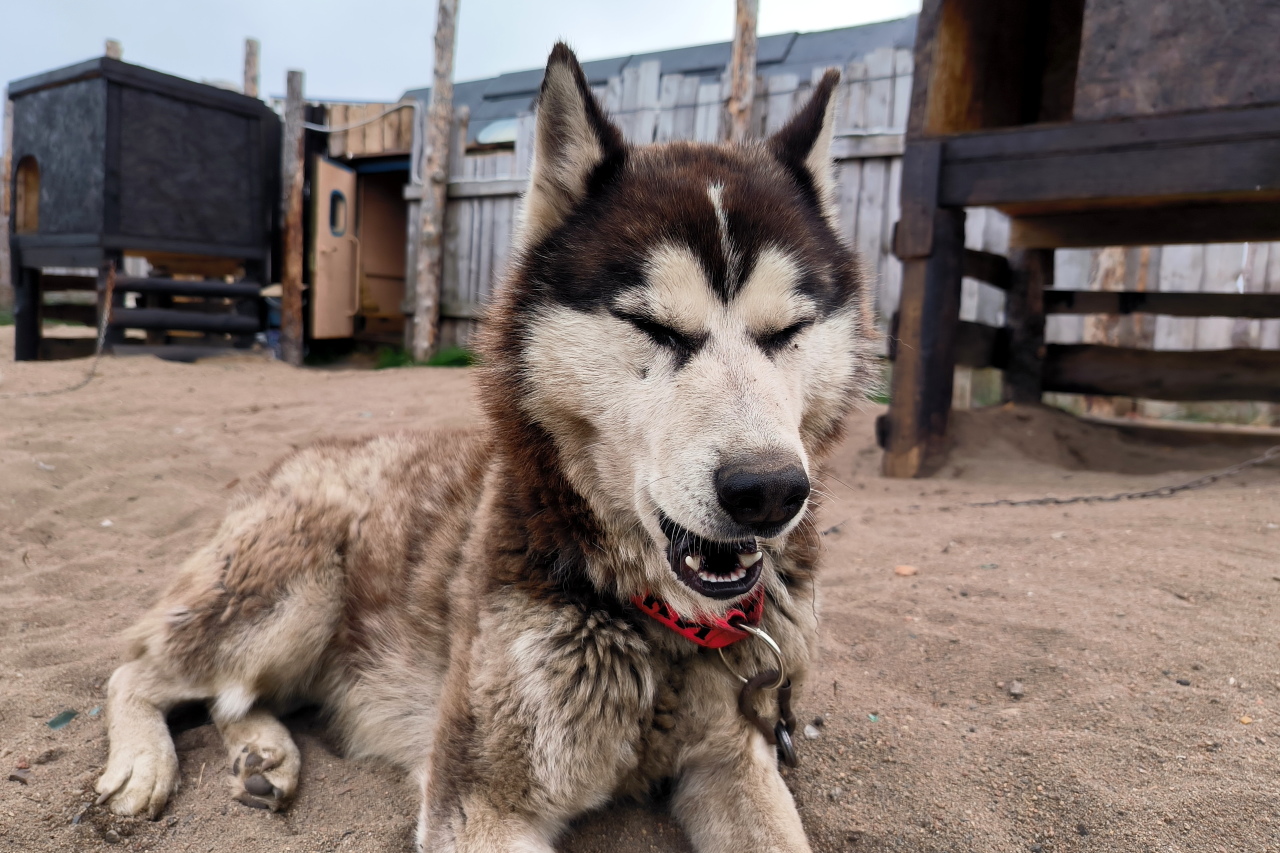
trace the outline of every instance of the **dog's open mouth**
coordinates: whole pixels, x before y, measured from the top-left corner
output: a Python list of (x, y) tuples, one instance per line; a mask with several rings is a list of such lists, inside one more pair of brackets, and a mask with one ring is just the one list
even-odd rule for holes
[(755, 538), (726, 543), (706, 540), (687, 530), (660, 513), (659, 518), (660, 528), (669, 541), (667, 556), (672, 570), (681, 582), (699, 594), (715, 599), (727, 599), (739, 596), (751, 590), (759, 579), (763, 566), (763, 556)]

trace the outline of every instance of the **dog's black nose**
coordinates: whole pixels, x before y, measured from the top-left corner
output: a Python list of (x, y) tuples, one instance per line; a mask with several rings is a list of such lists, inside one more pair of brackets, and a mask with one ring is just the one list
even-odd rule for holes
[(789, 521), (799, 512), (810, 492), (810, 483), (804, 470), (795, 458), (771, 455), (737, 460), (721, 467), (715, 474), (715, 485), (720, 504), (734, 521), (764, 535), (770, 534)]

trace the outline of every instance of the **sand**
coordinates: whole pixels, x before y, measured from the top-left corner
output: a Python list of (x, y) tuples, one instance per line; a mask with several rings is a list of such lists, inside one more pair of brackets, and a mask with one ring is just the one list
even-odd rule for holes
[[(825, 482), (821, 660), (798, 709), (803, 723), (823, 718), (815, 739), (800, 738), (801, 766), (786, 773), (816, 851), (1280, 851), (1280, 466), (1272, 465), (1199, 491), (1168, 499), (1062, 507), (974, 508), (982, 500), (1144, 489), (1253, 456), (1265, 435), (1204, 447), (1151, 443), (1042, 409), (1002, 409), (958, 415), (953, 462), (931, 481), (893, 481), (880, 478), (870, 409), (855, 414)], [(0, 852), (117, 849), (167, 851), (364, 851), (409, 849), (415, 796), (395, 769), (344, 759), (312, 715), (291, 718), (305, 763), (299, 798), (285, 814), (254, 811), (229, 800), (219, 737), (195, 715), (176, 734), (183, 787), (158, 821), (119, 819), (87, 804), (106, 750), (102, 686), (123, 653), (119, 635), (152, 602), (176, 566), (216, 525), (235, 481), (316, 437), (469, 422), (476, 407), (467, 370), (301, 371), (248, 358), (181, 365), (146, 359), (103, 360), (100, 378), (70, 395), (0, 400)], [(590, 853), (689, 849), (660, 807), (624, 806), (590, 817), (560, 847)], [(11, 328), (0, 329), (0, 393), (58, 387), (82, 376), (85, 361), (13, 364)], [(52, 730), (46, 722), (67, 709), (79, 712), (64, 728)], [(30, 764), (27, 783), (5, 780), (22, 763)]]

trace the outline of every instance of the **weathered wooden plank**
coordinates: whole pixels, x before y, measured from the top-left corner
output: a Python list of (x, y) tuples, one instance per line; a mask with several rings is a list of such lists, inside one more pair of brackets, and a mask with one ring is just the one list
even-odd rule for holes
[[(1204, 266), (1204, 246), (1199, 245), (1169, 246), (1164, 248), (1159, 280), (1159, 290), (1163, 292), (1195, 293), (1201, 290)], [(1195, 320), (1176, 317), (1162, 316), (1157, 318), (1154, 341), (1154, 347), (1158, 350), (1193, 350), (1195, 345)]]
[(679, 98), (684, 79), (683, 75), (675, 74), (662, 75), (660, 86), (657, 124), (655, 135), (655, 141), (660, 143), (679, 138), (676, 134), (677, 109), (679, 102)]
[(3, 113), (0, 117), (0, 167), (0, 300), (12, 299), (17, 282), (13, 280), (10, 251), (10, 223), (12, 207), (11, 190), (12, 179), (13, 121), (13, 102), (5, 95)]
[(1280, 352), (1242, 349), (1203, 351), (1155, 351), (1086, 345), (1052, 345), (1047, 348), (1044, 376), (1044, 390), (1070, 393), (1112, 395), (1171, 401), (1249, 400), (1280, 402)]
[[(1243, 271), (1244, 246), (1240, 244), (1216, 244), (1205, 246), (1205, 268), (1201, 291), (1205, 293), (1216, 293), (1235, 294)], [(1227, 349), (1231, 347), (1234, 320), (1226, 317), (1203, 317), (1196, 322), (1196, 349), (1205, 350)]]
[(722, 115), (721, 86), (720, 82), (709, 82), (700, 84), (697, 97), (697, 111), (695, 121), (695, 140), (702, 142), (715, 142), (720, 140)]
[(514, 197), (520, 195), (527, 186), (527, 179), (511, 178), (495, 178), (476, 180), (458, 180), (450, 181), (448, 187), (448, 198), (453, 199), (470, 199), (500, 197)]
[(832, 142), (832, 156), (834, 160), (861, 159), (880, 157), (901, 157), (905, 149), (905, 139), (903, 135), (894, 133), (878, 134), (847, 134), (835, 137)]
[(883, 268), (882, 247), (885, 243), (887, 178), (888, 174), (887, 161), (883, 159), (863, 160), (862, 178), (858, 202), (854, 245), (862, 255), (865, 265), (878, 282)]
[(1100, 152), (1051, 154), (1016, 159), (953, 161), (946, 156), (940, 193), (941, 204), (952, 206), (992, 206), (1054, 202), (1092, 202), (1121, 198), (1151, 198), (1200, 195), (1253, 194), (1262, 197), (1263, 191), (1280, 192), (1280, 138)]
[(1028, 248), (1055, 247), (1077, 247), (1255, 241), (1271, 240), (1280, 234), (1280, 203), (1236, 204), (1206, 204), (1171, 205), (1154, 208), (1116, 209), (1041, 215), (1018, 215), (1013, 218), (1010, 244)]
[(650, 144), (655, 140), (660, 102), (661, 62), (653, 60), (640, 63), (635, 81), (636, 91), (631, 140), (637, 144)]
[(765, 120), (765, 135), (771, 135), (784, 127), (794, 111), (795, 100), (800, 78), (794, 74), (777, 74), (766, 79), (767, 94)]
[(881, 271), (879, 286), (884, 302), (896, 305), (900, 299), (902, 276), (902, 263), (894, 254), (893, 242), (897, 225), (901, 218), (901, 206), (902, 158), (896, 157), (886, 160), (889, 169), (886, 178), (886, 206), (881, 237), (879, 265)]
[(1113, 292), (1054, 290), (1045, 294), (1046, 313), (1085, 315), (1089, 314), (1122, 315), (1141, 313), (1174, 317), (1203, 317), (1280, 319), (1280, 293), (1175, 293), (1124, 291)]
[(890, 127), (901, 132), (905, 132), (910, 107), (913, 69), (913, 59), (911, 50), (900, 49), (895, 51), (894, 56), (892, 108), (890, 122)]

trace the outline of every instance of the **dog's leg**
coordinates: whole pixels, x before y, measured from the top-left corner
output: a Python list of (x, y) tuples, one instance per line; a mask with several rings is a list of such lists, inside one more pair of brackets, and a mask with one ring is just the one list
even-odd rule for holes
[(810, 849), (792, 797), (779, 773), (774, 748), (768, 745), (760, 734), (735, 721), (718, 743), (713, 739), (704, 743), (685, 769), (673, 799), (674, 810), (698, 853), (737, 853), (748, 850), (764, 853), (809, 853)]
[(96, 784), (99, 804), (107, 804), (113, 812), (123, 815), (145, 815), (155, 819), (180, 783), (175, 749), (165, 718), (166, 712), (181, 702), (206, 698), (204, 692), (160, 669), (151, 657), (145, 656), (120, 666), (109, 680), (106, 710), (110, 747), (106, 769)]
[(221, 719), (215, 709), (215, 720), (228, 752), (233, 797), (247, 806), (278, 811), (291, 800), (296, 790), (301, 766), (300, 753), (286, 728), (274, 715), (262, 708), (255, 708), (235, 720)]

